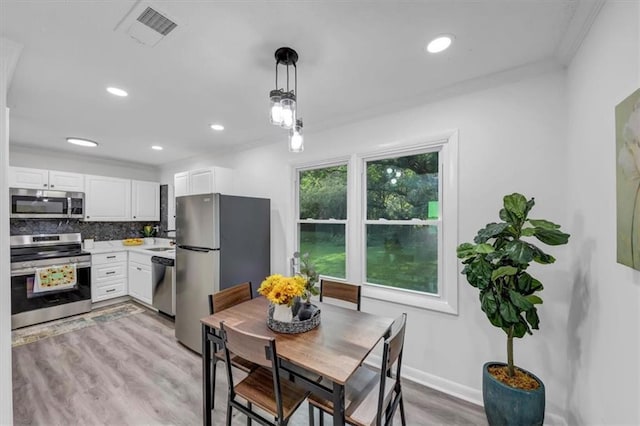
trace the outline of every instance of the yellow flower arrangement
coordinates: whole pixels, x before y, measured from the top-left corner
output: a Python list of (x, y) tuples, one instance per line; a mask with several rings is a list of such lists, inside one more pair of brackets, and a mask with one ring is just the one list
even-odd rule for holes
[(304, 295), (306, 286), (306, 279), (300, 276), (288, 277), (279, 274), (275, 274), (267, 277), (261, 284), (258, 290), (258, 293), (266, 297), (272, 303), (281, 305), (284, 304), (291, 306), (295, 297), (300, 297)]

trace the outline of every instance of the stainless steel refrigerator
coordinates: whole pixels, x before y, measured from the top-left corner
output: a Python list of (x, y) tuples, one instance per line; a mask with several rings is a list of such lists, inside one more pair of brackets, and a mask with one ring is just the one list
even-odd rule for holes
[(209, 314), (208, 295), (242, 282), (251, 281), (254, 294), (263, 279), (270, 274), (270, 200), (266, 199), (224, 195), (216, 193), (176, 197), (176, 293), (175, 336), (182, 344), (201, 354), (201, 328), (200, 319)]

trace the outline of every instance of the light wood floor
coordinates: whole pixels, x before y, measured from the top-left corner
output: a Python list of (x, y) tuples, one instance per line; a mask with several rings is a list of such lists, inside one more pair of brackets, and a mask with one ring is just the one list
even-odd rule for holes
[[(201, 358), (175, 341), (172, 323), (152, 312), (145, 312), (13, 348), (13, 385), (14, 421), (16, 425), (202, 425), (201, 404)], [(403, 385), (408, 425), (487, 425), (481, 408), (422, 386), (406, 381)], [(214, 420), (215, 425), (224, 425), (227, 386), (225, 374), (218, 374)], [(290, 424), (294, 426), (308, 425), (308, 411), (305, 403), (294, 416)], [(243, 416), (236, 414), (234, 424), (243, 425), (247, 422)], [(327, 416), (325, 424), (330, 425), (331, 421)]]

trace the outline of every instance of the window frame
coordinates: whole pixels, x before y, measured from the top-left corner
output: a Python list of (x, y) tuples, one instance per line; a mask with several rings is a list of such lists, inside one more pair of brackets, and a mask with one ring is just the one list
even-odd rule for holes
[[(458, 155), (457, 151), (458, 133), (456, 129), (436, 135), (414, 138), (400, 142), (394, 147), (384, 150), (374, 151), (357, 155), (357, 173), (360, 178), (359, 187), (360, 192), (359, 207), (359, 217), (353, 222), (359, 225), (359, 244), (363, 249), (359, 252), (360, 264), (360, 280), (363, 284), (362, 295), (364, 297), (453, 314), (458, 314), (458, 265), (455, 253), (458, 239)], [(439, 151), (439, 201), (438, 236), (438, 293), (434, 294), (405, 289), (391, 287), (379, 284), (366, 282), (366, 225), (377, 221), (367, 219), (366, 212), (366, 162), (419, 154)], [(412, 225), (411, 221), (399, 221), (387, 220), (385, 224), (393, 224)], [(436, 220), (416, 220), (414, 224), (433, 224)]]
[[(350, 155), (323, 160), (292, 164), (293, 185), (292, 206), (294, 220), (293, 247), (299, 251), (299, 171), (329, 167), (343, 164), (347, 164), (347, 218), (345, 226), (345, 248), (346, 278), (336, 280), (362, 284), (362, 297), (455, 315), (458, 315), (458, 280), (460, 271), (456, 255), (456, 249), (458, 241), (458, 129), (453, 129), (434, 134), (424, 135), (395, 141), (386, 145), (381, 149), (354, 153)], [(366, 197), (365, 160), (388, 158), (427, 152), (439, 149), (439, 168), (441, 184), (439, 191), (439, 221), (441, 222), (438, 234), (438, 295), (365, 282), (366, 268), (366, 234), (365, 221)]]
[[(306, 223), (317, 224), (343, 224), (345, 229), (345, 278), (326, 275), (321, 275), (324, 277), (339, 280), (349, 280), (349, 275), (349, 223), (351, 203), (349, 201), (352, 195), (353, 188), (350, 183), (352, 166), (350, 157), (340, 157), (334, 159), (310, 163), (298, 164), (293, 166), (294, 201), (293, 204), (295, 225), (293, 246), (295, 251), (300, 252), (300, 224)], [(346, 215), (346, 219), (300, 219), (300, 195), (299, 191), (300, 187), (299, 176), (301, 172), (338, 166), (345, 165), (347, 168), (347, 191), (346, 200), (347, 204)]]
[[(400, 291), (413, 293), (415, 295), (422, 295), (439, 296), (441, 291), (441, 284), (444, 280), (441, 261), (443, 254), (443, 240), (440, 236), (442, 232), (442, 202), (443, 188), (441, 176), (442, 172), (442, 162), (440, 158), (441, 149), (442, 145), (435, 145), (427, 147), (422, 146), (411, 149), (393, 150), (391, 155), (387, 152), (363, 156), (360, 158), (362, 170), (362, 179), (361, 186), (362, 198), (360, 204), (362, 210), (361, 231), (361, 245), (363, 249), (361, 253), (362, 281), (365, 285), (379, 287), (386, 289), (395, 289)], [(438, 152), (438, 219), (412, 219), (404, 220), (368, 219), (367, 208), (368, 204), (367, 191), (367, 163), (387, 159), (403, 157), (422, 154), (432, 153)], [(419, 291), (388, 286), (383, 284), (367, 282), (367, 225), (382, 226), (392, 225), (409, 226), (415, 225), (436, 226), (438, 235), (437, 242), (437, 249), (438, 269), (437, 273), (438, 293), (428, 293)]]

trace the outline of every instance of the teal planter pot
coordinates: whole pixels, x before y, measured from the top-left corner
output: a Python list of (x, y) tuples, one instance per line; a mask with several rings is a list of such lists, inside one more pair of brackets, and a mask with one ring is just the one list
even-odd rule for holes
[(541, 380), (534, 375), (525, 370), (521, 369), (539, 382), (540, 387), (532, 391), (517, 389), (504, 384), (493, 377), (488, 371), (489, 366), (504, 366), (504, 363), (488, 362), (483, 365), (483, 395), (484, 407), (488, 422), (492, 426), (505, 426), (510, 425), (517, 426), (542, 425), (544, 420), (545, 406), (545, 388)]

